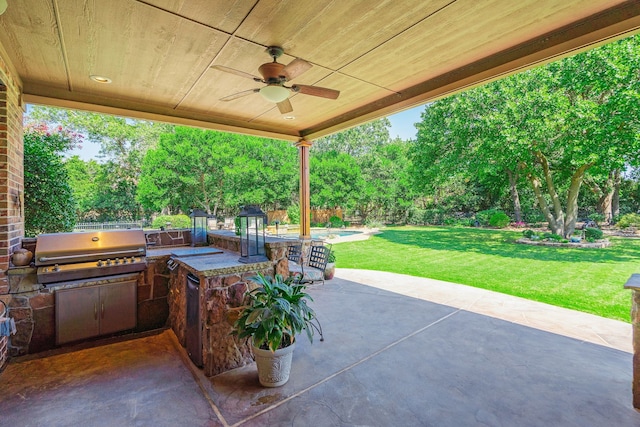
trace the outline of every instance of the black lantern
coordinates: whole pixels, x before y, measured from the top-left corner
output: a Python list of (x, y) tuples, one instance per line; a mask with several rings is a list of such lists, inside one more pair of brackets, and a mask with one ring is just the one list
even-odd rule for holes
[(256, 205), (248, 205), (242, 207), (238, 217), (240, 224), (240, 248), (241, 256), (238, 261), (245, 263), (263, 262), (268, 260), (265, 254), (265, 237), (264, 224), (266, 220), (266, 214)]
[(207, 236), (208, 222), (209, 218), (215, 218), (215, 216), (211, 215), (204, 211), (199, 209), (193, 209), (189, 215), (192, 220), (192, 246), (207, 245)]

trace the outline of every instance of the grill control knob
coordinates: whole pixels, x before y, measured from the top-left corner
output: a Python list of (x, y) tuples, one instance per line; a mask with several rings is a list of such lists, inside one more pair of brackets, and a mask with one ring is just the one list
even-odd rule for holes
[(57, 264), (55, 264), (53, 268), (53, 271), (59, 271), (60, 269), (59, 265)]
[(120, 264), (120, 262), (119, 258), (117, 258), (114, 260), (114, 264), (116, 265)]
[(104, 265), (103, 261), (101, 260), (100, 259), (97, 263), (97, 266), (100, 267)]
[(106, 265), (109, 266), (112, 264), (112, 261), (109, 259), (106, 260)]

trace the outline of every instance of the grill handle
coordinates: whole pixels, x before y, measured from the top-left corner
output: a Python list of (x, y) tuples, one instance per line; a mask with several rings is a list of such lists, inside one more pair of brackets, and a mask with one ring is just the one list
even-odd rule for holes
[(86, 254), (70, 255), (64, 256), (42, 257), (38, 258), (38, 262), (49, 262), (54, 261), (67, 260), (79, 258), (85, 258), (89, 256), (95, 257), (96, 256), (122, 255), (127, 254), (145, 254), (145, 248), (137, 248), (139, 249), (126, 250), (122, 251), (104, 252)]
[(178, 263), (172, 258), (170, 258), (167, 263), (167, 265), (168, 269), (172, 272), (178, 267)]

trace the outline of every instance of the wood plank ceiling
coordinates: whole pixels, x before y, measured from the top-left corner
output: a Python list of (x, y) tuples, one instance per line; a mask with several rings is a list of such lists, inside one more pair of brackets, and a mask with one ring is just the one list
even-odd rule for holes
[[(637, 31), (640, 27), (640, 1), (603, 0), (170, 0), (10, 0), (7, 11), (0, 17), (0, 56), (13, 66), (22, 83), (25, 101), (267, 136), (289, 140), (311, 139), (427, 102), (437, 98)], [(285, 115), (258, 93), (227, 102), (219, 99), (247, 89), (259, 88), (263, 84), (210, 67), (218, 64), (258, 76), (258, 66), (271, 60), (264, 48), (273, 45), (283, 46), (285, 54), (277, 60), (285, 64), (299, 57), (311, 63), (313, 68), (293, 80), (291, 84), (315, 85), (341, 90), (337, 101), (297, 93), (290, 96), (293, 112)], [(98, 84), (89, 78), (92, 74), (110, 78), (111, 84)]]

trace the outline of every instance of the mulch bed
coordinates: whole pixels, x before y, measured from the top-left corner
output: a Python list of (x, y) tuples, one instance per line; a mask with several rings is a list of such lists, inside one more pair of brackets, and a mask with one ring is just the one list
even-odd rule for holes
[(523, 244), (538, 246), (566, 247), (577, 248), (605, 248), (611, 245), (610, 241), (606, 239), (599, 241), (593, 242), (584, 242), (576, 243), (570, 242), (564, 243), (552, 241), (538, 240), (532, 240), (524, 237), (517, 240), (516, 239), (516, 243)]

